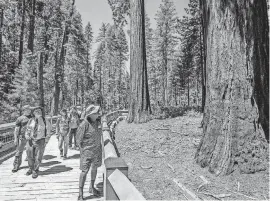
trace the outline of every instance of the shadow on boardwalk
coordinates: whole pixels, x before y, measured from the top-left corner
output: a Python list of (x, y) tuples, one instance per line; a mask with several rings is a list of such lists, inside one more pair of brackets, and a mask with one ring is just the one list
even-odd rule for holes
[(45, 175), (56, 174), (64, 172), (71, 171), (73, 168), (65, 166), (66, 165), (58, 165), (53, 167), (52, 167), (44, 171), (40, 171), (39, 174), (40, 175)]

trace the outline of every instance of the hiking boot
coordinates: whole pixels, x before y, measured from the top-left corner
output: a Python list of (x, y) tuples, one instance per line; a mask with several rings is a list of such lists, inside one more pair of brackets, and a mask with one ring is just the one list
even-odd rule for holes
[(32, 174), (32, 170), (30, 168), (26, 173), (27, 177), (28, 176)]
[(99, 195), (99, 191), (95, 188), (92, 188), (90, 185), (89, 189), (89, 193), (95, 195), (93, 196), (98, 196)]
[(32, 178), (37, 178), (38, 177), (38, 173), (35, 171), (33, 171), (32, 176)]
[(14, 173), (18, 171), (18, 168), (13, 168), (12, 171)]

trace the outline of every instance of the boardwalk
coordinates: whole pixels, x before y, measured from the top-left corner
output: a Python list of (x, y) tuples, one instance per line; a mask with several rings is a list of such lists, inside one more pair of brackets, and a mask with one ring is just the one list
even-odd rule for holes
[[(51, 200), (55, 201), (60, 200), (66, 201), (73, 200), (77, 200), (78, 194), (78, 183), (80, 170), (79, 169), (79, 151), (73, 150), (69, 150), (68, 155), (68, 159), (64, 160), (59, 157), (59, 151), (57, 147), (57, 140), (55, 135), (53, 135), (50, 140), (46, 148), (40, 170), (40, 174), (38, 178), (34, 179), (30, 176), (26, 176), (25, 174), (28, 170), (27, 161), (24, 161), (26, 154), (24, 151), (23, 156), (23, 162), (20, 170), (16, 173), (12, 173), (13, 157), (3, 162), (0, 166), (0, 201), (10, 200)], [(104, 200), (103, 196), (99, 198), (90, 195), (88, 191), (90, 180), (90, 172), (89, 172), (84, 191), (84, 197), (88, 200)], [(102, 192), (103, 180), (103, 167), (99, 167), (96, 183), (97, 188)]]

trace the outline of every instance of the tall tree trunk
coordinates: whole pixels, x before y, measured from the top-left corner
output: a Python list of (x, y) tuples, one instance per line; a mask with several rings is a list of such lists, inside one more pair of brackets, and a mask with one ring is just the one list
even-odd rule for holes
[(43, 62), (44, 58), (43, 54), (45, 53), (41, 52), (40, 55), (40, 63), (37, 70), (38, 86), (39, 102), (39, 106), (43, 108), (42, 111), (43, 115), (45, 115), (44, 101), (44, 97), (43, 80)]
[(60, 89), (61, 77), (61, 70), (59, 69), (58, 60), (58, 48), (59, 44), (58, 43), (58, 38), (57, 40), (55, 56), (55, 72), (54, 76), (55, 82), (54, 89), (53, 102), (51, 110), (52, 108), (52, 115), (57, 115), (59, 108)]
[(189, 87), (190, 83), (189, 82), (190, 80), (188, 75), (188, 107), (190, 104), (190, 85)]
[(128, 119), (128, 122), (133, 122), (137, 123), (144, 122), (148, 121), (148, 115), (151, 114), (150, 100), (148, 85), (146, 58), (145, 30), (145, 19), (144, 0), (131, 0), (131, 49), (130, 47), (131, 53), (130, 62), (131, 84), (130, 82), (131, 90), (131, 94)]
[(206, 12), (205, 8), (206, 8), (204, 0), (200, 0), (200, 7), (201, 13), (200, 17), (201, 21), (201, 26), (202, 30), (200, 32), (200, 50), (201, 66), (201, 70), (202, 94), (202, 112), (204, 112), (205, 103), (206, 91), (206, 53), (206, 36), (207, 32), (206, 27)]
[(21, 25), (20, 40), (19, 55), (18, 65), (20, 65), (22, 61), (23, 57), (23, 50), (24, 40), (24, 36), (25, 20), (25, 0), (22, 0), (22, 14)]
[(34, 38), (35, 22), (35, 10), (36, 0), (31, 0), (31, 11), (32, 9), (30, 16), (29, 34), (28, 43), (28, 48), (33, 54), (34, 50)]
[(1, 7), (0, 19), (1, 17), (0, 26), (0, 65), (2, 61), (2, 42), (3, 28), (4, 9), (2, 8)]
[[(65, 53), (65, 45), (68, 41), (69, 29), (69, 22), (66, 22), (65, 25), (63, 33), (63, 35), (61, 47), (59, 61), (59, 67), (58, 65), (58, 61), (56, 64), (55, 83), (54, 100), (54, 107), (53, 105), (54, 110), (53, 112), (55, 116), (58, 112), (59, 102), (61, 87), (63, 88), (64, 74)], [(71, 10), (70, 13), (68, 21), (71, 21), (74, 11), (74, 8), (75, 0), (72, 0)], [(62, 108), (64, 100), (65, 100), (63, 90), (62, 91), (62, 97), (61, 108)], [(61, 85), (62, 83), (62, 87)]]
[(265, 136), (269, 126), (269, 100), (268, 96), (269, 92), (268, 88), (269, 78), (269, 42), (268, 35), (269, 31), (267, 13), (267, 5), (265, 0), (255, 1), (251, 0), (233, 1), (219, 1), (209, 0), (204, 2), (207, 18), (207, 60), (206, 98), (205, 113), (203, 129), (203, 137), (198, 148), (196, 155), (196, 161), (203, 167), (209, 166), (209, 171), (218, 174), (228, 174), (237, 169), (244, 173), (252, 173), (268, 169), (268, 145)]

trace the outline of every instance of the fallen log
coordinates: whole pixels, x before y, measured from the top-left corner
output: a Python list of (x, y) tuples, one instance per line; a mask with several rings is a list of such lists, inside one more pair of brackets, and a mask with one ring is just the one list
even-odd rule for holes
[(172, 180), (183, 190), (181, 191), (183, 191), (189, 195), (189, 197), (193, 198), (191, 199), (194, 200), (201, 200), (197, 195), (185, 187), (179, 180), (175, 179)]

